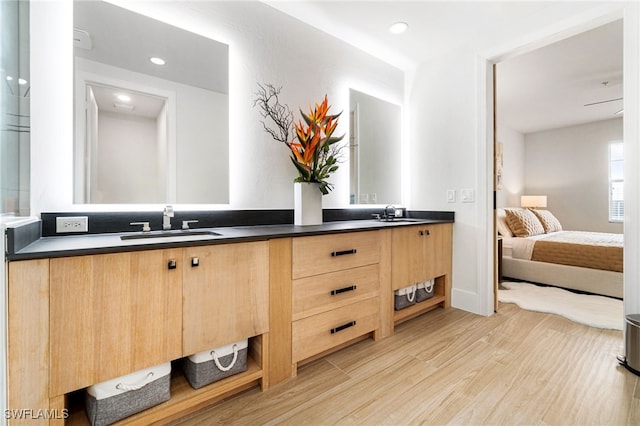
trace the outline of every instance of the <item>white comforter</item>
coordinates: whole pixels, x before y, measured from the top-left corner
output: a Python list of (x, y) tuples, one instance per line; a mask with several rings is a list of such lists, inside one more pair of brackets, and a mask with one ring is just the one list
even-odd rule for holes
[(508, 256), (521, 259), (531, 260), (534, 245), (536, 240), (560, 240), (575, 243), (584, 243), (586, 240), (594, 245), (623, 245), (623, 234), (614, 234), (594, 232), (578, 231), (560, 231), (523, 238), (515, 237), (503, 237), (503, 256)]

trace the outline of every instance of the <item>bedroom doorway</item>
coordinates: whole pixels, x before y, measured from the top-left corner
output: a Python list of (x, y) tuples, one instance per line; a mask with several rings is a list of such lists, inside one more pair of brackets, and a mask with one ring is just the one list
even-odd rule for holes
[[(623, 112), (622, 59), (623, 19), (614, 19), (559, 40), (551, 40), (542, 47), (519, 54), (509, 54), (493, 64), (493, 140), (488, 143), (493, 143), (493, 221), (495, 232), (493, 236), (494, 268), (494, 310), (499, 310), (498, 291), (502, 252), (507, 255), (509, 248), (500, 247), (505, 241), (498, 241), (497, 209), (508, 207), (519, 208), (521, 195), (545, 195), (547, 200), (546, 209), (553, 213), (567, 229), (581, 229), (599, 232), (623, 233), (622, 223), (609, 220), (609, 184), (607, 149), (603, 157), (586, 159), (587, 150), (577, 144), (578, 134), (597, 134), (603, 147), (615, 139), (622, 139)], [(551, 154), (544, 158), (544, 138), (557, 141), (562, 131), (574, 146), (567, 148), (572, 154), (562, 170), (552, 170)], [(589, 168), (606, 173), (597, 177), (576, 177)], [(593, 52), (602, 48), (606, 58)], [(584, 163), (575, 159), (585, 153)], [(594, 124), (607, 122), (607, 127)], [(586, 186), (580, 182), (581, 178), (587, 182)], [(597, 57), (593, 64), (588, 61)], [(580, 75), (573, 66), (579, 67)], [(586, 221), (585, 216), (593, 216)], [(604, 166), (594, 167), (596, 163)], [(540, 144), (537, 149), (533, 144)]]

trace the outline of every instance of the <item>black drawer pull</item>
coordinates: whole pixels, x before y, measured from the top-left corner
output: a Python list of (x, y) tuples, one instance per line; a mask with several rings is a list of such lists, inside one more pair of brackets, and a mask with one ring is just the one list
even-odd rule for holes
[(332, 329), (331, 330), (331, 334), (334, 334), (345, 329), (352, 327), (356, 325), (356, 321), (352, 321), (350, 322)]
[(348, 250), (332, 252), (331, 255), (333, 257), (339, 256), (352, 254), (356, 254), (357, 250), (355, 249), (352, 249)]
[(352, 291), (357, 289), (356, 285), (352, 285), (350, 286), (338, 289), (333, 290), (332, 289), (330, 293), (332, 296), (335, 295), (342, 293)]
[(177, 267), (177, 263), (175, 259), (170, 259), (168, 262), (168, 268), (169, 270), (176, 269)]

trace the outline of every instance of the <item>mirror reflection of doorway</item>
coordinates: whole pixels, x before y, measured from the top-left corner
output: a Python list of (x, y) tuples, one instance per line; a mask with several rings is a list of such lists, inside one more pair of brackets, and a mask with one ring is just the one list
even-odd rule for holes
[(166, 163), (167, 141), (167, 98), (88, 82), (86, 86), (85, 168), (86, 182), (86, 202), (95, 203), (150, 203), (166, 197), (167, 187), (167, 170)]
[(401, 204), (401, 188), (400, 169), (401, 161), (400, 148), (402, 137), (401, 125), (402, 119), (402, 111), (401, 106), (350, 88), (349, 93), (350, 113), (349, 161), (350, 173), (350, 204)]

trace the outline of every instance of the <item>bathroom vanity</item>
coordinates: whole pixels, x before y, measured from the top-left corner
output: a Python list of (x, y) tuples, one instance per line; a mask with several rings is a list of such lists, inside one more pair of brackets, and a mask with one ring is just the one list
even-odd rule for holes
[[(123, 233), (41, 238), (8, 257), (9, 282), (9, 408), (45, 409), (56, 415), (42, 422), (53, 424), (89, 424), (83, 410), (74, 403), (86, 386), (248, 337), (249, 355), (247, 371), (196, 390), (189, 386), (177, 365), (172, 374), (171, 400), (124, 420), (121, 424), (143, 424), (174, 419), (257, 384), (264, 389), (295, 377), (298, 366), (365, 338), (381, 339), (392, 334), (395, 324), (435, 308), (450, 306), (452, 231), (453, 216), (448, 220), (417, 219), (403, 222), (382, 222), (371, 220), (349, 220), (308, 227), (277, 225), (213, 228), (201, 238), (176, 239), (148, 238), (122, 239)], [(404, 311), (393, 311), (393, 290), (411, 283), (435, 278), (435, 296)]]

